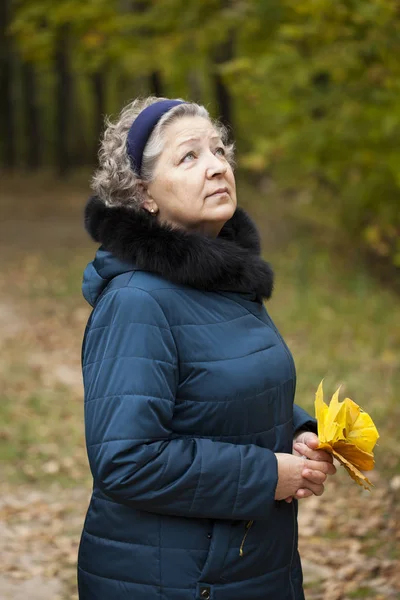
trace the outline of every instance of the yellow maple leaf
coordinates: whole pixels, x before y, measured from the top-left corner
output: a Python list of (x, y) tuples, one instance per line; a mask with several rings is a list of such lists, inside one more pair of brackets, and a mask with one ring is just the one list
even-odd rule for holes
[(374, 464), (373, 450), (379, 435), (371, 417), (349, 398), (345, 398), (344, 402), (339, 402), (339, 388), (332, 397), (329, 407), (323, 400), (323, 386), (321, 381), (316, 394), (315, 403), (315, 410), (318, 427), (318, 435), (320, 443), (318, 447), (331, 453), (345, 468), (351, 477), (360, 485), (369, 490), (373, 484), (361, 471), (373, 470)]

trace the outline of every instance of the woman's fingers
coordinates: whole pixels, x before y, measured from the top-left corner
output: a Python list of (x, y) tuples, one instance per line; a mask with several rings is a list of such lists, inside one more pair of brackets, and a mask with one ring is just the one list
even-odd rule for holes
[(300, 442), (296, 442), (294, 445), (294, 449), (302, 455), (306, 456), (311, 459), (332, 462), (334, 457), (330, 454), (324, 450), (320, 449), (314, 449), (310, 448), (307, 444)]
[(327, 475), (332, 475), (336, 473), (336, 468), (332, 463), (324, 461), (306, 460), (304, 466), (305, 469), (320, 471), (326, 474)]
[(294, 445), (294, 449), (301, 455), (306, 457), (312, 460), (327, 462), (333, 463), (333, 459), (332, 455), (327, 452), (323, 450), (314, 450), (308, 447), (310, 446), (300, 442), (296, 442)]
[(303, 499), (309, 497), (313, 495), (313, 492), (310, 490), (305, 488), (301, 488), (296, 492), (295, 497), (297, 499)]
[(302, 473), (302, 476), (309, 481), (314, 482), (312, 483), (322, 484), (325, 482), (327, 478), (327, 474), (319, 470), (314, 470), (305, 468)]
[(329, 474), (333, 474), (336, 470), (334, 466), (330, 463), (318, 461), (306, 460), (304, 463), (304, 467), (302, 473), (303, 480), (304, 482), (303, 487), (298, 490), (295, 495), (295, 498), (300, 499), (306, 498), (312, 495), (321, 496), (324, 492), (324, 484)]
[(324, 490), (324, 486), (325, 485), (321, 484), (314, 483), (308, 480), (304, 480), (304, 483), (301, 489), (305, 489), (310, 491), (313, 494), (317, 496), (321, 496), (323, 494)]

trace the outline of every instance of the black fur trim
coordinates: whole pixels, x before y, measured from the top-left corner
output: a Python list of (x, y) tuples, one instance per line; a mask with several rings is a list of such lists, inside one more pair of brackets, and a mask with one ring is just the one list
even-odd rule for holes
[(231, 219), (227, 221), (215, 239), (195, 232), (190, 232), (160, 223), (145, 210), (140, 210), (124, 207), (107, 207), (98, 197), (92, 196), (85, 207), (84, 221), (86, 229), (93, 239), (121, 260), (132, 263), (139, 268), (156, 273), (171, 281), (207, 291), (221, 291), (254, 292), (258, 300), (271, 297), (273, 286), (273, 273), (269, 264), (260, 258), (260, 240), (258, 232), (250, 217), (242, 208), (238, 207)]

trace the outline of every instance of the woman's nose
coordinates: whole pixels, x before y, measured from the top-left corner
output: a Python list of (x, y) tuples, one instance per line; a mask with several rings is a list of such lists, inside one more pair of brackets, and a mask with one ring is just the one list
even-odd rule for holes
[(208, 160), (206, 169), (207, 177), (211, 178), (217, 175), (220, 175), (225, 173), (227, 169), (226, 161), (222, 160), (216, 155), (210, 152), (210, 157), (206, 160)]

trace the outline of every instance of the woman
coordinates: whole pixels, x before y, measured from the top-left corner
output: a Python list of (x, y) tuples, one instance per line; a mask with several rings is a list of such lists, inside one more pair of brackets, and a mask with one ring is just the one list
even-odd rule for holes
[(292, 357), (261, 302), (272, 295), (273, 277), (270, 267), (260, 257), (259, 235), (250, 217), (237, 205), (232, 150), (223, 127), (211, 121), (205, 108), (185, 101), (150, 98), (135, 101), (124, 109), (116, 123), (107, 125), (100, 154), (100, 167), (92, 182), (96, 194), (86, 206), (85, 224), (92, 237), (103, 245), (85, 271), (83, 292), (93, 309), (86, 330), (83, 346), (86, 440), (94, 487), (79, 550), (78, 576), (80, 600), (209, 600), (298, 600), (303, 598), (301, 567), (297, 551), (296, 499), (322, 494), (324, 481), (335, 469), (328, 454), (317, 450), (316, 422), (300, 408), (294, 405), (295, 373)]

